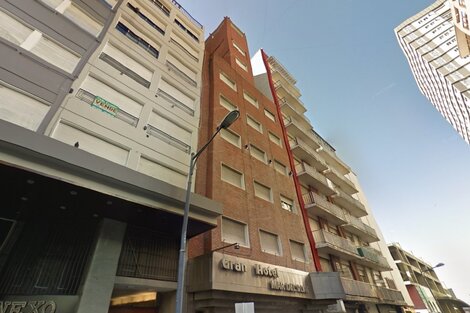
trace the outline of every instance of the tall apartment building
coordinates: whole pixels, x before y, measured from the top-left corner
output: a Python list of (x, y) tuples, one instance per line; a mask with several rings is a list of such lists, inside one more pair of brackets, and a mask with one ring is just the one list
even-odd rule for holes
[[(203, 28), (174, 0), (79, 0), (39, 0), (35, 1), (0, 1), (0, 158), (0, 181), (2, 192), (0, 216), (0, 307), (6, 312), (91, 312), (171, 312), (174, 305), (179, 241), (189, 155), (197, 146), (202, 62), (204, 49)], [(196, 194), (192, 202), (188, 233), (190, 237), (213, 228), (221, 211), (220, 204)]]
[(468, 143), (470, 143), (470, 78), (469, 65), (470, 59), (461, 57), (459, 49), (458, 42), (462, 40), (461, 35), (455, 33), (452, 18), (456, 18), (455, 9), (458, 5), (451, 1), (453, 10), (451, 13), (451, 4), (445, 0), (438, 0), (427, 8), (400, 24), (395, 30), (399, 43), (407, 59), (416, 81), (420, 90), (434, 106), (464, 139)]
[(280, 109), (286, 131), (286, 135), (291, 151), (294, 179), (298, 192), (301, 207), (306, 210), (314, 248), (319, 262), (321, 273), (312, 273), (312, 283), (317, 299), (322, 298), (328, 289), (324, 287), (322, 279), (329, 279), (335, 282), (338, 299), (343, 299), (347, 309), (371, 312), (377, 310), (401, 310), (402, 305), (405, 309), (412, 309), (411, 300), (404, 295), (405, 289), (390, 273), (392, 266), (384, 255), (388, 254), (385, 242), (367, 204), (365, 197), (360, 188), (357, 178), (348, 165), (343, 162), (336, 154), (335, 149), (316, 132), (305, 115), (306, 109), (300, 98), (301, 94), (296, 85), (296, 80), (282, 64), (273, 56), (269, 57), (261, 51), (265, 67), (255, 78), (260, 89), (267, 94), (271, 94)]
[(227, 130), (223, 130), (200, 157), (196, 174), (196, 192), (223, 204), (223, 216), (218, 221), (218, 227), (191, 242), (190, 257), (194, 257), (189, 268), (189, 301), (188, 312), (221, 312), (227, 310), (233, 313), (235, 303), (254, 302), (255, 311), (270, 311), (309, 312), (315, 308), (311, 306), (312, 290), (308, 283), (309, 273), (315, 270), (301, 213), (290, 171), (287, 147), (284, 143), (280, 119), (274, 103), (257, 90), (253, 78), (246, 35), (226, 17), (206, 41), (203, 71), (203, 84), (201, 110), (200, 144), (206, 142), (227, 113), (235, 109), (240, 110), (240, 118)]
[(382, 273), (392, 269), (376, 244), (380, 239), (376, 231), (361, 219), (369, 213), (357, 196), (358, 188), (349, 167), (337, 157), (332, 147), (314, 132), (310, 123), (303, 114), (306, 110), (299, 98), (300, 92), (295, 85), (295, 80), (280, 63), (272, 57), (266, 60), (269, 75), (253, 76), (245, 34), (226, 17), (207, 40), (203, 74), (200, 144), (206, 142), (225, 115), (231, 110), (238, 109), (242, 117), (210, 145), (198, 162), (196, 192), (222, 203), (224, 209), (217, 228), (192, 240), (188, 285), (189, 296), (188, 311), (214, 312), (233, 311), (236, 303), (254, 303), (255, 311), (273, 311), (306, 312), (324, 310), (328, 304), (337, 304), (331, 311), (364, 312), (378, 312), (384, 310), (400, 310), (407, 305), (391, 276)]
[(463, 0), (449, 0), (450, 6), (451, 6), (452, 18), (454, 25), (454, 29), (458, 47), (461, 57), (467, 57), (470, 53), (470, 27), (468, 19), (469, 13), (470, 15), (469, 8), (470, 2)]
[(436, 312), (448, 313), (455, 312), (464, 312), (463, 307), (468, 307), (468, 304), (456, 297), (454, 292), (450, 289), (445, 287), (436, 274), (433, 266), (409, 252), (405, 250), (397, 243), (393, 243), (388, 246), (392, 256), (396, 264), (405, 283), (410, 296), (413, 301), (416, 311), (421, 313)]

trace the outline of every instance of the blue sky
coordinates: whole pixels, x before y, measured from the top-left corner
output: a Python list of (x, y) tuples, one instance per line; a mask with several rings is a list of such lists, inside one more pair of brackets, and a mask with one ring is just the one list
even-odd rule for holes
[(433, 264), (443, 261), (446, 265), (436, 270), (439, 277), (463, 299), (470, 303), (470, 226), (470, 191), (470, 148), (419, 91), (403, 54), (398, 45), (393, 29), (406, 19), (434, 2), (430, 0), (326, 0), (305, 0), (293, 1), (263, 0), (254, 1), (204, 0), (195, 1), (181, 0), (181, 4), (205, 27), (206, 37), (227, 15), (247, 34), (251, 55), (261, 48), (284, 64), (298, 82), (309, 117), (317, 131), (335, 147), (339, 156), (356, 171), (376, 218), (388, 242), (399, 242), (403, 247)]

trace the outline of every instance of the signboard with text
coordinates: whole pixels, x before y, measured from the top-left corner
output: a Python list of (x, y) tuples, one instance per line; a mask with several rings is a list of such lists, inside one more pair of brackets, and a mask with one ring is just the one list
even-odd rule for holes
[[(194, 268), (198, 267), (198, 271), (193, 271), (192, 281), (197, 281), (204, 278), (197, 277), (198, 273), (204, 273), (203, 275), (211, 275), (211, 284), (210, 288), (216, 290), (225, 290), (229, 291), (290, 297), (313, 299), (313, 293), (309, 273), (289, 268), (232, 256), (217, 253), (213, 253), (212, 258), (201, 258), (199, 264), (194, 264)], [(202, 285), (199, 289), (196, 285), (192, 291), (196, 291), (207, 287)], [(200, 270), (206, 267), (212, 267), (209, 269)]]
[(91, 105), (91, 106), (96, 108), (106, 113), (115, 117), (116, 116), (118, 111), (119, 111), (119, 107), (104, 99), (98, 96), (95, 96), (95, 97)]

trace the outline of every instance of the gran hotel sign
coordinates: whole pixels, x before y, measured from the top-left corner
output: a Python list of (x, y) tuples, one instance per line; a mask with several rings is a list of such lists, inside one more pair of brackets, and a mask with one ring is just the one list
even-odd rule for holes
[[(313, 295), (309, 273), (293, 269), (255, 261), (247, 259), (229, 256), (219, 253), (213, 253), (212, 258), (201, 259), (192, 272), (192, 281), (200, 281), (205, 279), (197, 274), (203, 268), (210, 268), (211, 282), (210, 289), (249, 293), (296, 297), (301, 298), (312, 299)], [(193, 291), (202, 290), (207, 287), (202, 284), (193, 288)]]

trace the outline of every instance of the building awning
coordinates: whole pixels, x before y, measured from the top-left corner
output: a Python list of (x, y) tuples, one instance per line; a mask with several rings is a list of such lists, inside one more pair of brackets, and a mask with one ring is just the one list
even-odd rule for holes
[[(100, 215), (127, 221), (136, 221), (170, 229), (176, 233), (180, 233), (185, 197), (185, 190), (66, 144), (7, 122), (0, 121), (0, 185), (2, 192), (0, 203), (3, 212), (11, 218), (17, 218), (19, 214), (35, 215), (32, 210), (42, 209), (44, 213), (58, 209), (64, 211), (74, 208), (85, 214)], [(222, 205), (200, 195), (194, 194), (191, 201), (188, 235), (193, 236), (217, 226), (216, 218), (222, 214)]]

